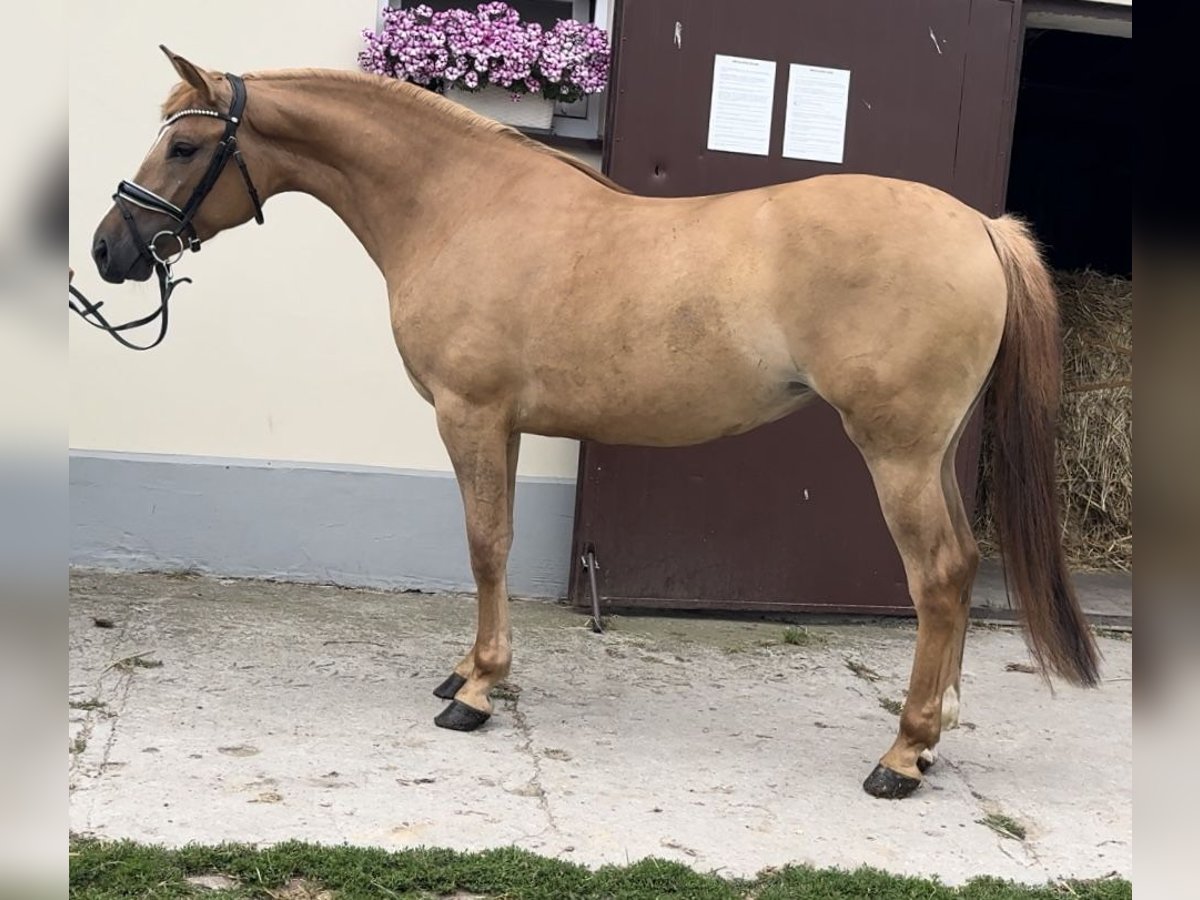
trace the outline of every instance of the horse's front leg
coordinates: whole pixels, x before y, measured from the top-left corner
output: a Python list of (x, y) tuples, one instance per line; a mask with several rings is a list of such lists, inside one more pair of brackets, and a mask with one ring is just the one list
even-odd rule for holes
[[(470, 649), (454, 668), (451, 674), (433, 690), (434, 695), (442, 699), (452, 700), (470, 677), (474, 670), (475, 660), (475, 645)], [(507, 449), (508, 485), (508, 520), (510, 531), (512, 527), (515, 495), (515, 482), (520, 446), (520, 434), (512, 434), (509, 438)]]
[(474, 646), (436, 693), (453, 701), (434, 720), (439, 727), (467, 731), (480, 727), (491, 715), (490, 689), (507, 675), (511, 661), (511, 627), (509, 622), (506, 565), (512, 539), (512, 502), (518, 442), (510, 430), (508, 417), (502, 411), (439, 398), (437, 409), (439, 430), (452, 461), (463, 499), (470, 556), (478, 597), (477, 633)]

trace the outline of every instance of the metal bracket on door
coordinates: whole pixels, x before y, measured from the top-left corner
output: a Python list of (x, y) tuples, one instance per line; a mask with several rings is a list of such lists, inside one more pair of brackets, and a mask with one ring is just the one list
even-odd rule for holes
[(600, 610), (600, 600), (597, 585), (596, 572), (600, 569), (596, 558), (594, 545), (588, 544), (580, 562), (588, 575), (592, 605), (592, 629), (594, 633), (603, 634), (604, 630)]

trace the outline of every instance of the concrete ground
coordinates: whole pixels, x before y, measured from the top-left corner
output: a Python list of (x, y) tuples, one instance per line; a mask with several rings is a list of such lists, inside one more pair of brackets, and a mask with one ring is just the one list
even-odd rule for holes
[[(431, 724), (443, 704), (430, 694), (470, 643), (475, 603), (468, 597), (393, 594), (193, 577), (74, 573), (70, 585), (70, 824), (74, 833), (164, 843), (303, 840), (400, 848), (420, 845), (475, 849), (509, 844), (590, 865), (626, 862), (653, 855), (736, 876), (791, 862), (852, 868), (862, 864), (959, 883), (982, 873), (1033, 882), (1068, 876), (1132, 875), (1132, 644), (1118, 637), (1102, 637), (1105, 683), (1095, 691), (1045, 686), (1038, 676), (1007, 668), (1029, 661), (1020, 634), (1004, 626), (973, 627), (966, 651), (962, 728), (944, 735), (940, 759), (914, 797), (901, 802), (874, 801), (859, 786), (894, 736), (898, 718), (882, 704), (903, 699), (914, 639), (912, 624), (811, 626), (791, 645), (780, 623), (616, 616), (604, 636), (591, 634), (582, 615), (554, 603), (513, 601), (515, 667), (491, 721), (475, 734), (447, 732)], [(996, 813), (1011, 817), (1027, 830), (1024, 840), (1006, 837), (980, 823)]]

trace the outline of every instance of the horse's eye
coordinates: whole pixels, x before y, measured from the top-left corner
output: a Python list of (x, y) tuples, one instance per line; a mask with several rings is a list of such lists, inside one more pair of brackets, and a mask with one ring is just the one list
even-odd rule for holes
[(197, 148), (193, 145), (182, 142), (175, 142), (170, 148), (168, 158), (189, 158), (195, 153)]

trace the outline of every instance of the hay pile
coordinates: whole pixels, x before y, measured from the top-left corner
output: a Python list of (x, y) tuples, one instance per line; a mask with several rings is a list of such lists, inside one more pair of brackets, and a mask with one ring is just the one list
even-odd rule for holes
[[(1132, 280), (1083, 271), (1055, 273), (1063, 325), (1063, 394), (1058, 443), (1058, 487), (1063, 513), (1064, 545), (1069, 563), (1073, 569), (1132, 569), (1132, 426), (1133, 410), (1132, 367), (1133, 297)], [(976, 532), (985, 555), (995, 555), (996, 549), (988, 502), (990, 480), (986, 462), (990, 437), (985, 424), (984, 459), (977, 500)]]

